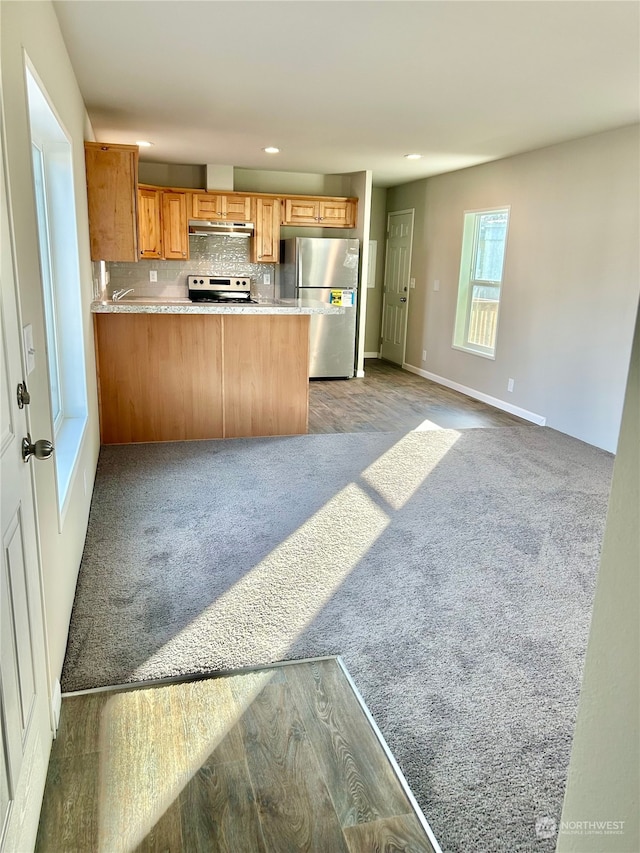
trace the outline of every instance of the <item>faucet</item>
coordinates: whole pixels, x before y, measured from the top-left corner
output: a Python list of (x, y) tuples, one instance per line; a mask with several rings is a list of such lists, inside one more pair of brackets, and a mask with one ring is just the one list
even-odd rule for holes
[(120, 289), (112, 291), (112, 301), (118, 301), (124, 298), (127, 294), (135, 292), (133, 287), (128, 289)]

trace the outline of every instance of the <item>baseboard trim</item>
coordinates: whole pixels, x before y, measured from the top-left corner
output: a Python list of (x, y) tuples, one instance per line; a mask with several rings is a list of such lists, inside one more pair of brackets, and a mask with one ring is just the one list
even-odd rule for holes
[(540, 426), (546, 426), (546, 417), (513, 405), (484, 393), (445, 378), (414, 366), (408, 363), (403, 363), (402, 368), (436, 383), (457, 391), (465, 395), (478, 400)]
[(378, 359), (380, 357), (380, 353), (378, 352), (365, 352), (364, 354), (364, 358), (374, 358)]
[(54, 727), (54, 736), (56, 735), (59, 727), (61, 708), (62, 701), (61, 686), (60, 681), (56, 679), (51, 700), (52, 719)]

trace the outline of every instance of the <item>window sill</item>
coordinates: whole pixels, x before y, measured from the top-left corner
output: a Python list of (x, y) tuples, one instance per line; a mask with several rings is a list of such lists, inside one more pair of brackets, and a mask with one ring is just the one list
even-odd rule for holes
[(482, 357), (491, 360), (495, 360), (495, 353), (491, 353), (484, 351), (479, 350), (471, 347), (452, 344), (452, 348), (466, 353)]
[(74, 418), (65, 418), (56, 434), (54, 455), (56, 476), (59, 525), (59, 531), (62, 531), (71, 491), (70, 487), (79, 457), (88, 419), (87, 415)]

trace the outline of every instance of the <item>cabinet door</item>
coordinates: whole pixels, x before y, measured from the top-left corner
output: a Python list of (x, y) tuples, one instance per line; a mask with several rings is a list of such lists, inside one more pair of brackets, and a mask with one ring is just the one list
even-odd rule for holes
[(355, 223), (355, 203), (351, 201), (341, 200), (332, 200), (322, 201), (319, 202), (319, 225), (326, 227), (354, 227)]
[(220, 195), (211, 193), (193, 193), (192, 198), (192, 218), (198, 219), (218, 220), (222, 218), (222, 198)]
[(251, 197), (229, 194), (207, 193), (194, 193), (192, 197), (192, 216), (196, 219), (245, 222), (251, 221)]
[(164, 191), (162, 195), (162, 216), (163, 236), (164, 258), (181, 260), (189, 258), (187, 207), (185, 194)]
[(308, 199), (309, 200), (291, 199), (284, 199), (284, 211), (283, 224), (288, 225), (318, 225), (319, 209), (319, 204), (318, 200)]
[(138, 150), (137, 146), (119, 145), (85, 142), (85, 148), (91, 260), (120, 261), (138, 261), (137, 228), (137, 194)]
[(235, 222), (247, 222), (251, 221), (251, 202), (252, 200), (250, 196), (242, 196), (226, 195), (220, 197), (222, 206), (222, 219)]
[(138, 189), (138, 196), (139, 257), (143, 259), (158, 259), (163, 257), (162, 248), (161, 201), (162, 191), (146, 189)]
[(255, 234), (252, 244), (252, 263), (279, 263), (280, 229), (280, 200), (273, 198), (256, 198), (255, 203)]

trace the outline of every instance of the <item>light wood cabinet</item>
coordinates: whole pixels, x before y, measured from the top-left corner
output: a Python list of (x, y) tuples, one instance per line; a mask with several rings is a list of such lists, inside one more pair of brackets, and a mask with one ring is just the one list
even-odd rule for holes
[(194, 219), (255, 223), (255, 231), (251, 246), (251, 255), (253, 263), (279, 263), (280, 224), (353, 229), (357, 218), (357, 199), (336, 197), (259, 195), (245, 193), (196, 191), (141, 185), (137, 183), (138, 146), (104, 144), (85, 142), (91, 252), (92, 260), (119, 261), (136, 261), (140, 259), (163, 259), (185, 260), (189, 258), (188, 221)]
[(255, 232), (251, 248), (251, 260), (255, 263), (279, 263), (280, 235), (280, 200), (272, 197), (257, 197), (255, 201), (254, 216)]
[(187, 199), (185, 194), (168, 191), (163, 191), (162, 198), (163, 258), (168, 259), (185, 260), (189, 258), (188, 224), (187, 211)]
[(351, 200), (337, 200), (329, 199), (325, 200), (321, 199), (319, 203), (319, 209), (320, 225), (327, 227), (341, 227), (350, 228), (355, 226), (356, 220), (356, 203)]
[(282, 224), (287, 225), (317, 225), (319, 221), (319, 203), (317, 199), (301, 199), (284, 198)]
[(193, 193), (191, 216), (195, 219), (202, 219), (224, 221), (251, 222), (251, 197), (242, 195), (206, 193)]
[(138, 150), (137, 146), (85, 142), (85, 153), (89, 222), (91, 260), (138, 261), (137, 226), (137, 194)]
[(162, 191), (153, 189), (138, 188), (138, 235), (139, 257), (143, 259), (158, 259), (163, 258), (162, 221)]
[(357, 203), (355, 199), (312, 197), (290, 197), (284, 199), (282, 225), (303, 225), (340, 228), (350, 228), (355, 226), (356, 221)]
[(187, 198), (185, 193), (170, 191), (142, 185), (138, 190), (138, 214), (139, 258), (144, 259), (165, 259), (186, 260), (189, 256), (187, 206)]
[(303, 434), (307, 431), (308, 393), (309, 315), (240, 315), (107, 313), (94, 315), (100, 415), (101, 441), (105, 444), (206, 439), (229, 437)]

